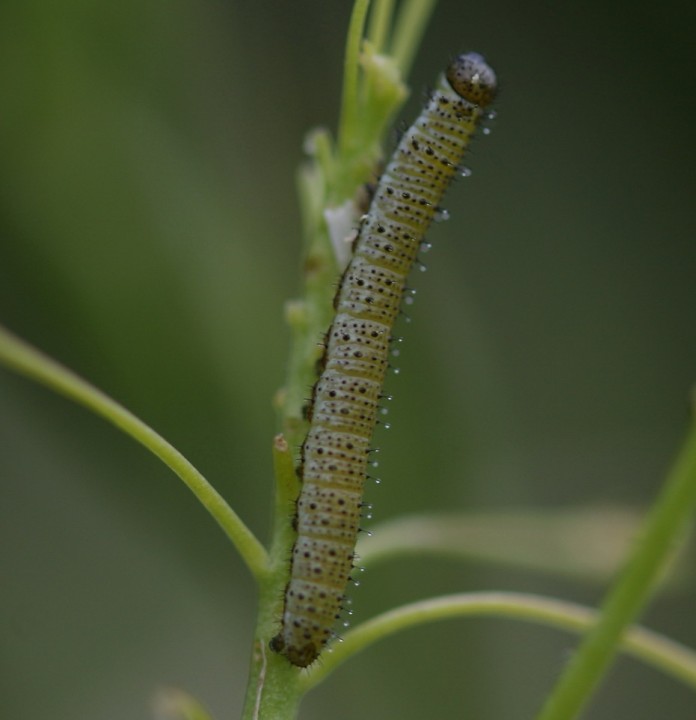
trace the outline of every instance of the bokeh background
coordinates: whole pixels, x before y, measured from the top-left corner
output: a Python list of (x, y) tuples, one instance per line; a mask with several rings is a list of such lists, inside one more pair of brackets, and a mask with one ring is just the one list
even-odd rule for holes
[[(369, 492), (377, 521), (420, 510), (550, 508), (603, 504), (644, 508), (650, 503), (683, 436), (696, 369), (693, 111), (693, 7), (683, 2), (442, 2), (433, 17), (415, 67), (405, 121), (417, 111), (423, 94), (453, 52), (473, 48), (483, 52), (499, 72), (502, 88), (492, 135), (476, 143), (472, 178), (459, 183), (448, 197), (451, 220), (432, 229), (428, 272), (414, 279), (418, 294), (396, 378), (391, 379), (393, 430), (381, 434), (383, 484)], [(300, 234), (294, 182), (305, 131), (318, 124), (336, 127), (343, 44), (351, 3), (200, 0), (91, 1), (5, 0), (0, 6), (0, 315), (2, 323), (94, 382), (161, 432), (205, 473), (262, 538), (268, 535), (271, 501), (270, 441), (277, 427), (270, 400), (283, 381), (289, 340), (282, 304), (297, 293)], [(45, 390), (0, 369), (0, 692), (4, 716), (15, 719), (151, 719), (150, 698), (158, 687), (178, 685), (200, 698), (218, 719), (238, 717), (243, 697), (256, 597), (250, 576), (217, 527), (168, 469), (109, 425)], [(373, 647), (325, 683), (302, 705), (304, 718), (531, 718), (576, 642), (570, 635), (513, 622), (462, 620), (418, 629)], [(594, 605), (603, 586), (485, 564), (411, 559), (380, 567), (353, 594), (357, 621), (408, 600), (445, 592), (496, 588), (540, 592)], [(587, 715), (595, 720), (693, 719), (695, 699), (684, 687), (629, 659), (620, 660)], [(695, 586), (688, 578), (652, 603), (645, 623), (696, 647)]]

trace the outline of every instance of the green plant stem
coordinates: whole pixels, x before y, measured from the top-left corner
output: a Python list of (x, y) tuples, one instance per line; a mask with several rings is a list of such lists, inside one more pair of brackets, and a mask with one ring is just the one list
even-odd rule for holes
[(115, 401), (74, 373), (0, 326), (0, 363), (74, 401), (109, 421), (149, 450), (173, 470), (214, 518), (237, 549), (252, 573), (258, 579), (262, 578), (268, 570), (268, 554), (253, 534), (208, 481), (182, 454), (142, 421)]
[(410, 2), (403, 4), (395, 25), (391, 54), (404, 77), (408, 77), (417, 50), (420, 46), (421, 39), (436, 4), (437, 0), (410, 0)]
[(346, 154), (351, 149), (356, 132), (355, 131), (358, 120), (358, 108), (359, 58), (367, 12), (369, 7), (369, 0), (355, 0), (349, 26), (344, 62), (344, 77), (343, 81), (342, 110), (339, 125), (339, 140), (342, 152)]
[[(635, 508), (596, 505), (570, 508), (520, 508), (491, 511), (466, 511), (402, 516), (374, 525), (369, 537), (360, 537), (356, 550), (364, 568), (373, 569), (378, 565), (398, 558), (422, 556), (497, 564), (583, 579), (588, 582), (605, 584), (613, 578), (624, 562), (632, 542), (642, 525), (646, 513)], [(679, 569), (664, 576), (664, 587), (673, 589), (693, 581), (696, 576), (696, 545), (693, 541), (677, 549), (670, 561)]]
[(375, 0), (371, 14), (369, 26), (366, 38), (377, 53), (383, 53), (389, 32), (391, 28), (394, 4), (394, 0)]
[[(339, 133), (335, 147), (327, 131), (313, 131), (305, 144), (312, 159), (301, 167), (298, 179), (303, 222), (304, 254), (302, 266), (304, 286), (301, 299), (286, 304), (286, 315), (293, 334), (285, 386), (276, 398), (281, 430), (295, 454), (308, 430), (303, 408), (317, 377), (317, 362), (322, 355), (321, 338), (331, 324), (336, 283), (341, 271), (332, 239), (326, 211), (342, 209), (348, 219), (345, 229), (347, 235), (357, 224), (361, 212), (355, 203), (359, 188), (373, 177), (378, 160), (382, 154), (381, 142), (389, 120), (405, 99), (407, 91), (392, 60), (387, 57), (376, 58), (372, 49), (361, 56), (362, 31), (365, 25), (368, 2), (357, 0), (352, 13), (345, 52), (343, 100)], [(375, 5), (374, 21), (378, 26), (391, 16), (389, 0), (379, 0)], [(377, 27), (376, 34), (382, 35), (385, 29)]]
[[(593, 625), (597, 617), (596, 611), (572, 603), (521, 593), (483, 592), (451, 595), (413, 603), (380, 615), (345, 633), (343, 642), (334, 644), (299, 682), (305, 691), (314, 688), (341, 664), (375, 642), (405, 629), (431, 622), (466, 616), (489, 616), (530, 621), (575, 632), (582, 632)], [(628, 630), (621, 643), (622, 649), (632, 655), (696, 688), (696, 652), (646, 629), (635, 627)]]
[[(254, 645), (250, 674), (245, 702), (241, 717), (242, 720), (292, 720), (296, 719), (303, 692), (298, 682), (302, 670), (290, 665), (285, 658), (271, 651), (267, 644), (256, 641)], [(263, 613), (263, 591), (261, 607)]]
[(628, 625), (633, 622), (647, 602), (672, 548), (684, 532), (696, 504), (696, 422), (692, 422), (686, 441), (665, 483), (663, 490), (649, 512), (643, 530), (622, 572), (609, 592), (602, 606), (599, 620), (582, 642), (576, 654), (566, 668), (536, 720), (570, 720), (576, 717), (588, 701), (614, 656)]

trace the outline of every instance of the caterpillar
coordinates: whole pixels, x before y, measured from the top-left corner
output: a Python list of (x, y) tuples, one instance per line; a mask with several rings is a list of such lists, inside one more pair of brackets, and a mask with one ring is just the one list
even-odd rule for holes
[(321, 372), (312, 392), (309, 432), (301, 448), (299, 469), (302, 485), (296, 508), (295, 528), (298, 534), (292, 551), (290, 579), (286, 588), (281, 631), (270, 641), (271, 649), (284, 655), (295, 666), (306, 667), (313, 663), (332, 635), (332, 629), (340, 613), (353, 564), (371, 441), (380, 407), (393, 326), (398, 315), (407, 277), (415, 262), (423, 238), (453, 177), (463, 170), (460, 163), (475, 130), (496, 92), (496, 76), (480, 55), (468, 52), (453, 59), (419, 117), (403, 136), (378, 183), (367, 214), (362, 218), (351, 259), (342, 277), (334, 303), (336, 314), (327, 334)]

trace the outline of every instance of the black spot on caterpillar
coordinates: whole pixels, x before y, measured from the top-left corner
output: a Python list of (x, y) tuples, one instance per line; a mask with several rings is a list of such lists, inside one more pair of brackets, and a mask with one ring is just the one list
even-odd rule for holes
[(390, 340), (407, 279), (424, 236), (453, 177), (459, 172), (460, 163), (474, 132), (496, 92), (496, 76), (480, 55), (470, 53), (458, 56), (449, 66), (419, 117), (404, 134), (379, 181), (366, 216), (362, 219), (352, 258), (344, 273), (335, 300), (336, 315), (327, 335), (320, 377), (314, 387), (310, 404), (311, 425), (301, 450), (302, 485), (294, 525), (298, 535), (292, 553), (290, 580), (286, 589), (281, 632), (271, 640), (271, 647), (298, 667), (309, 667), (330, 639), (334, 623), (339, 616), (354, 557), (370, 445), (377, 418), (388, 359)]

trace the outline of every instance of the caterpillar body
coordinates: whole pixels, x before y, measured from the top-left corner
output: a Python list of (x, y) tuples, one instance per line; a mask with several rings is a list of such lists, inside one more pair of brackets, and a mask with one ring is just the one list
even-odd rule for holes
[(379, 181), (367, 214), (362, 218), (353, 255), (343, 275), (334, 303), (336, 314), (328, 333), (320, 377), (315, 385), (310, 410), (311, 425), (302, 447), (299, 471), (302, 481), (295, 520), (297, 536), (292, 553), (290, 580), (286, 588), (281, 632), (271, 640), (271, 647), (299, 667), (309, 667), (327, 643), (342, 608), (345, 590), (352, 570), (370, 447), (387, 367), (392, 328), (398, 315), (407, 277), (415, 261), (424, 235), (452, 178), (461, 170), (460, 163), (474, 132), (496, 92), (496, 75), (479, 54), (469, 53), (454, 58), (417, 120), (404, 134)]

